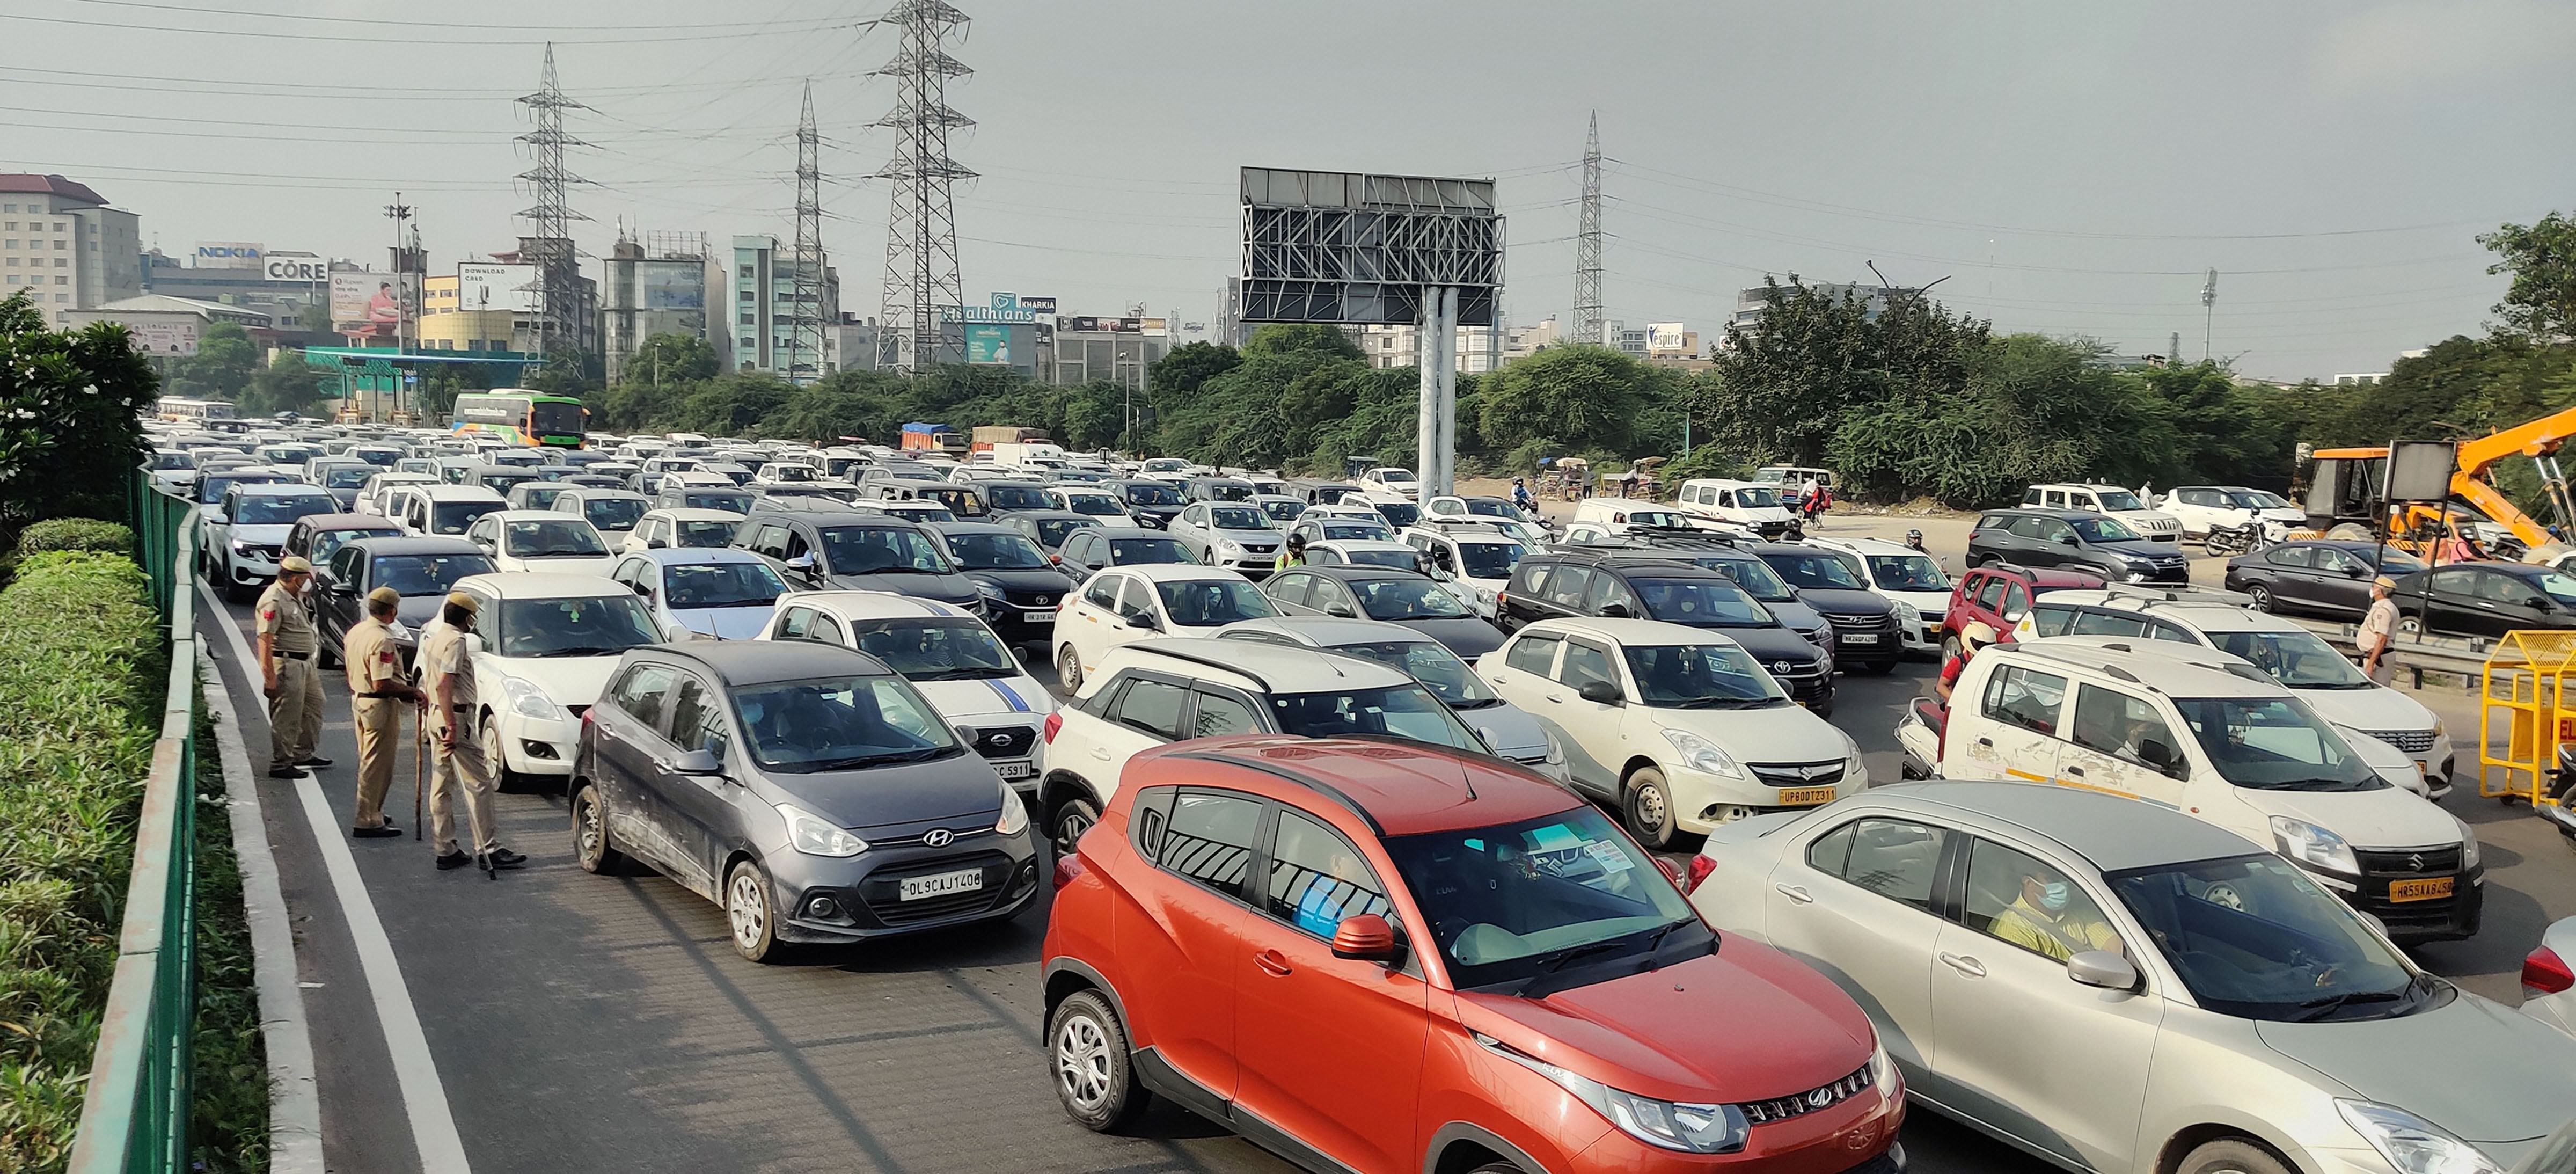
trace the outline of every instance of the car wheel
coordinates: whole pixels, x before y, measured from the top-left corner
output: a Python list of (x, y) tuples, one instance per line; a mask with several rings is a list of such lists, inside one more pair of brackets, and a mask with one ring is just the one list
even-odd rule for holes
[(1962, 649), (1961, 641), (1957, 633), (1943, 633), (1940, 644), (1940, 654), (1944, 665), (1960, 656)]
[(2292, 1169), (2266, 1150), (2244, 1141), (2222, 1140), (2204, 1144), (2191, 1151), (2175, 1169), (2175, 1174), (2293, 1174)]
[(2408, 635), (2421, 635), (2424, 630), (2422, 620), (2416, 616), (2401, 616), (2396, 626), (2398, 632)]
[(1068, 643), (1060, 647), (1056, 660), (1056, 666), (1061, 686), (1067, 695), (1079, 692), (1082, 682), (1082, 672), (1077, 651)]
[(780, 955), (780, 948), (775, 936), (775, 918), (769, 878), (757, 863), (746, 861), (735, 866), (728, 877), (725, 888), (725, 902), (732, 945), (743, 958), (756, 963), (772, 962)]
[(2368, 526), (2354, 522), (2344, 522), (2329, 528), (2323, 537), (2329, 540), (2342, 541), (2371, 541), (2375, 537)]
[(2274, 597), (2267, 587), (2259, 583), (2246, 584), (2244, 590), (2255, 610), (2266, 613), (2273, 613), (2275, 609)]
[(1629, 776), (1624, 787), (1623, 815), (1632, 833), (1644, 847), (1657, 852), (1671, 849), (1676, 836), (1676, 818), (1667, 782), (1659, 770), (1652, 767), (1640, 767)]
[(1071, 857), (1076, 851), (1079, 840), (1099, 819), (1099, 807), (1090, 797), (1078, 795), (1059, 804), (1048, 820), (1048, 833), (1056, 858)]
[(486, 713), (479, 724), (478, 737), (488, 768), (492, 773), (496, 792), (510, 792), (516, 790), (524, 777), (511, 770), (507, 765), (503, 741), (495, 715)]
[(595, 786), (582, 785), (570, 801), (571, 824), (577, 863), (584, 871), (596, 875), (618, 875), (628, 871), (627, 858), (614, 847), (606, 819), (605, 807)]
[(1138, 1085), (1130, 1058), (1130, 1041), (1112, 1006), (1097, 992), (1084, 990), (1067, 997), (1055, 1010), (1047, 1030), (1059, 1103), (1076, 1122), (1096, 1132), (1113, 1132), (1132, 1124), (1150, 1104), (1152, 1094)]

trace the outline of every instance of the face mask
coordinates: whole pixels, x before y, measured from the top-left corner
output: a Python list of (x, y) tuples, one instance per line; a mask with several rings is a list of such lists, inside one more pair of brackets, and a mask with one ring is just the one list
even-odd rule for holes
[(2070, 897), (2070, 885), (2065, 882), (2050, 882), (2043, 885), (2041, 900), (2042, 907), (2049, 912), (2062, 911), (2068, 905)]

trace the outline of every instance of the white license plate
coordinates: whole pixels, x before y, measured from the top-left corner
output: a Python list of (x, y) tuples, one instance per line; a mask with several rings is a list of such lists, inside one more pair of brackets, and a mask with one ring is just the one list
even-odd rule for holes
[(1879, 634), (1873, 633), (1855, 633), (1838, 636), (1839, 642), (1858, 645), (1863, 644), (1875, 644), (1879, 642)]
[(992, 763), (1002, 779), (1009, 780), (1033, 777), (1035, 773), (1033, 763), (1025, 760), (1012, 761), (1006, 760)]
[(899, 881), (899, 901), (910, 901), (977, 891), (983, 887), (982, 869), (970, 869), (950, 873), (904, 878)]

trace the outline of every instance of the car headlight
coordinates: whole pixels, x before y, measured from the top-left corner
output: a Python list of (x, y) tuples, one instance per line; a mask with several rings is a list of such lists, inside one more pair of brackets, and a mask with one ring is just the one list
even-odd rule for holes
[(1475, 589), (1475, 598), (1480, 605), (1493, 606), (1497, 603), (1497, 596), (1494, 590), (1479, 587)]
[(1901, 1073), (1882, 1043), (1875, 1048), (1870, 1064), (1873, 1087), (1886, 1099), (1892, 1102), (1902, 1099), (1903, 1085)]
[(1546, 744), (1546, 753), (1545, 762), (1551, 765), (1563, 765), (1566, 760), (1564, 749), (1556, 737), (1551, 733), (1543, 731)]
[(976, 586), (980, 595), (987, 599), (995, 601), (1004, 601), (1007, 597), (1003, 589), (992, 583), (977, 580)]
[(2480, 863), (2480, 845), (2476, 834), (2472, 828), (2464, 822), (2453, 816), (2460, 832), (2462, 845), (2462, 870), (2477, 868)]
[(501, 682), (504, 696), (512, 711), (522, 716), (539, 719), (569, 720), (569, 714), (542, 690), (530, 682), (514, 677), (504, 677)]
[(1707, 1155), (1740, 1152), (1749, 1138), (1749, 1122), (1739, 1107), (1731, 1104), (1689, 1104), (1658, 1101), (1623, 1092), (1524, 1053), (1479, 1033), (1475, 1038), (1488, 1052), (1508, 1059), (1546, 1077), (1632, 1137), (1662, 1149)]
[(1682, 757), (1684, 763), (1695, 769), (1729, 778), (1743, 779), (1745, 775), (1734, 759), (1718, 746), (1701, 736), (1684, 730), (1667, 728), (1660, 731), (1664, 737)]
[(775, 809), (784, 821), (791, 846), (800, 853), (817, 856), (843, 858), (855, 856), (866, 851), (869, 846), (865, 841), (830, 822), (794, 806), (784, 803), (775, 805)]
[(2351, 847), (2345, 839), (2331, 830), (2290, 817), (2275, 815), (2269, 820), (2278, 852), (2292, 860), (2344, 875), (2359, 876), (2361, 871)]
[(1920, 611), (1909, 603), (1898, 601), (1895, 605), (1898, 620), (1905, 632), (1919, 634), (1924, 623)]
[(1822, 649), (1830, 649), (1832, 645), (1832, 638), (1830, 626), (1821, 626), (1800, 634), (1813, 644)]
[(2432, 727), (2432, 736), (2437, 740), (2448, 736), (2446, 723), (2437, 715)]
[(2405, 1110), (2383, 1104), (2338, 1098), (2335, 1105), (2343, 1118), (2400, 1174), (2504, 1174), (2504, 1168), (2467, 1142)]
[(999, 783), (1001, 798), (1001, 813), (994, 827), (996, 833), (1004, 835), (1015, 835), (1027, 828), (1029, 821), (1025, 806), (1020, 796), (1006, 781)]
[(1215, 540), (1215, 547), (1222, 552), (1229, 554), (1240, 554), (1244, 548), (1233, 539), (1220, 537)]
[(1842, 735), (1847, 745), (1847, 750), (1844, 762), (1844, 779), (1847, 784), (1866, 779), (1866, 767), (1862, 757), (1862, 750), (1847, 733)]

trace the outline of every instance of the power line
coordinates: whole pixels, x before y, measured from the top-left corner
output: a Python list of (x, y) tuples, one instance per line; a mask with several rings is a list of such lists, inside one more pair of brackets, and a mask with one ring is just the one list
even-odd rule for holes
[(565, 111), (590, 108), (565, 96), (559, 85), (552, 44), (546, 45), (540, 91), (517, 100), (531, 109), (536, 128), (516, 140), (533, 146), (537, 166), (519, 177), (533, 187), (536, 205), (519, 215), (529, 220), (534, 234), (522, 252), (536, 265), (538, 353), (551, 356), (556, 345), (569, 342), (577, 347), (587, 332), (582, 329), (577, 249), (570, 235), (570, 221), (589, 219), (568, 206), (567, 188), (586, 181), (566, 169), (564, 155), (566, 148), (589, 145), (565, 133), (562, 119)]
[[(479, 47), (512, 47), (548, 44), (585, 45), (623, 45), (724, 40), (786, 35), (806, 35), (819, 30), (775, 30), (759, 29), (730, 32), (694, 32), (667, 36), (528, 39), (450, 39), (405, 35), (381, 37), (362, 37), (314, 33), (235, 29), (167, 27), (1, 12), (0, 19), (57, 25), (108, 29), (128, 33), (172, 34), (362, 44), (433, 45)], [(862, 21), (821, 26), (858, 28)]]
[(944, 97), (949, 79), (968, 75), (972, 71), (945, 51), (949, 36), (961, 35), (969, 17), (943, 0), (901, 0), (883, 19), (899, 27), (903, 37), (896, 57), (876, 72), (897, 79), (897, 105), (878, 123), (898, 131), (892, 159), (874, 175), (892, 181), (881, 316), (893, 341), (894, 367), (914, 371), (939, 361), (945, 341), (939, 314), (942, 307), (963, 307), (952, 184), (977, 175), (950, 157), (949, 131), (974, 125), (972, 120), (948, 106)]
[[(203, 16), (290, 20), (300, 23), (323, 23), (428, 28), (454, 28), (455, 22), (433, 22), (308, 14), (261, 12), (215, 9), (175, 4), (153, 3), (146, 0), (76, 0), (91, 5), (183, 13)], [(672, 31), (718, 29), (740, 30), (740, 22), (600, 26), (546, 24), (513, 21), (514, 27), (531, 31), (547, 30), (581, 32), (636, 31)], [(814, 18), (803, 23), (822, 28), (842, 23), (841, 18)]]

